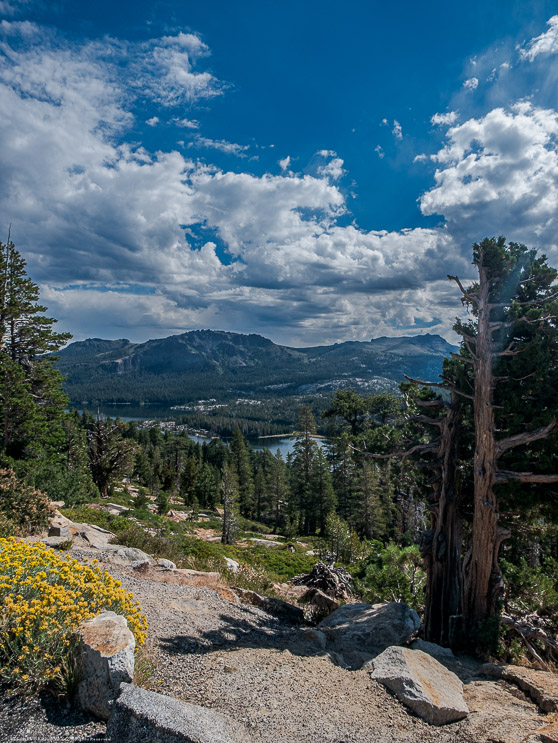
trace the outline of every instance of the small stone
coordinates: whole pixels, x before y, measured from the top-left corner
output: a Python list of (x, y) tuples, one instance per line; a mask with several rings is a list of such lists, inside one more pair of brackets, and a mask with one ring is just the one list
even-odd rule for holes
[(304, 622), (304, 613), (301, 609), (281, 600), (261, 595), (251, 590), (234, 587), (233, 590), (242, 601), (253, 605), (272, 614), (278, 615), (295, 624), (300, 624)]
[(141, 573), (147, 572), (151, 564), (146, 560), (136, 560), (131, 563), (132, 569)]
[(322, 591), (316, 588), (309, 588), (300, 596), (300, 601), (315, 607), (327, 613), (330, 613), (340, 608), (341, 602), (336, 599), (329, 596)]
[(239, 563), (231, 558), (225, 557), (224, 559), (227, 566), (227, 569), (234, 573), (238, 572), (240, 567)]

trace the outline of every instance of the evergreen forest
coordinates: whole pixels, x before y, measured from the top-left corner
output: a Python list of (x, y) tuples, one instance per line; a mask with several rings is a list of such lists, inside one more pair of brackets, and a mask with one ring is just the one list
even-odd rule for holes
[[(0, 244), (0, 535), (26, 534), (46, 524), (49, 501), (63, 501), (70, 516), (102, 519), (90, 506), (107, 501), (129, 503), (128, 515), (97, 523), (118, 533), (119, 542), (146, 548), (146, 540), (161, 553), (207, 560), (219, 553), (246, 560), (272, 580), (286, 580), (316, 560), (298, 545), (307, 545), (321, 559), (345, 565), (354, 577), (354, 591), (366, 601), (405, 601), (422, 613), (426, 639), (457, 649), (467, 648), (481, 655), (513, 658), (519, 653), (536, 654), (549, 663), (557, 661), (555, 637), (558, 626), (558, 465), (556, 461), (558, 382), (558, 310), (557, 273), (537, 251), (501, 238), (488, 238), (473, 247), (473, 261), (479, 277), (470, 287), (450, 276), (469, 313), (455, 325), (461, 344), (444, 362), (441, 376), (423, 381), (408, 374), (397, 390), (372, 393), (343, 387), (317, 405), (310, 394), (289, 415), (272, 420), (265, 431), (284, 431), (286, 422), (294, 429), (296, 441), (289, 456), (253, 449), (244, 434), (251, 430), (230, 415), (220, 430), (231, 438), (194, 442), (185, 430), (101, 416), (93, 410), (70, 410), (55, 355), (69, 341), (69, 335), (57, 332), (13, 243)], [(264, 557), (262, 548), (241, 552), (237, 545), (250, 534), (281, 534), (285, 547)], [(220, 543), (202, 543), (195, 538), (195, 526), (211, 524), (219, 531)], [(188, 520), (179, 526), (166, 518), (171, 510), (188, 513)], [(328, 435), (321, 447), (314, 437), (318, 429)]]

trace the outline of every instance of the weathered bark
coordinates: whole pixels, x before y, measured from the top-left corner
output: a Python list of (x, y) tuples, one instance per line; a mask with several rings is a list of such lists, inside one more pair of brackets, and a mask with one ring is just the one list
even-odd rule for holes
[(502, 586), (501, 574), (498, 563), (498, 553), (504, 535), (499, 529), (499, 519), (498, 502), (493, 490), (496, 477), (496, 453), (493, 392), (494, 383), (493, 374), (494, 355), (492, 348), (489, 301), (490, 281), (482, 261), (482, 252), (479, 267), (479, 291), (477, 297), (477, 334), (475, 342), (474, 369), (474, 415), (475, 437), (474, 470), (474, 509), (470, 552), (466, 558), (463, 592), (463, 607), (465, 626), (470, 629), (480, 620), (496, 614), (498, 597)]
[(446, 415), (439, 420), (441, 430), (436, 459), (437, 478), (433, 485), (433, 494), (431, 500), (431, 529), (421, 550), (425, 561), (427, 580), (424, 622), (424, 633), (427, 640), (445, 646), (450, 645), (450, 616), (461, 614), (461, 557), (463, 532), (460, 497), (459, 474), (457, 467), (457, 455), (458, 435), (461, 418), (457, 397), (452, 393), (452, 402), (447, 407)]

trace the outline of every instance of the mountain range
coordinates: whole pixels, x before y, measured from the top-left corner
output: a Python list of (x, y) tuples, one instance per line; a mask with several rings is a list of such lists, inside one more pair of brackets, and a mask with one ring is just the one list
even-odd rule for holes
[(180, 404), (206, 397), (228, 399), (240, 395), (251, 397), (271, 397), (322, 392), (348, 387), (371, 392), (396, 389), (404, 374), (435, 381), (441, 370), (443, 359), (457, 349), (439, 336), (427, 334), (409, 337), (380, 337), (367, 342), (349, 341), (328, 346), (293, 348), (276, 344), (260, 335), (208, 330), (198, 330), (140, 343), (133, 343), (125, 339), (115, 340), (89, 339), (72, 343), (58, 353), (57, 367), (66, 378), (65, 388), (72, 402), (142, 402)]

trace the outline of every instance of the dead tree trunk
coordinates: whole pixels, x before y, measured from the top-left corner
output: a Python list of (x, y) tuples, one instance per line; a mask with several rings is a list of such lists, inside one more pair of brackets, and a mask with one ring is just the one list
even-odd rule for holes
[[(498, 471), (498, 459), (508, 450), (546, 438), (555, 427), (555, 419), (546, 426), (500, 439), (496, 439), (494, 392), (496, 384), (510, 377), (495, 377), (494, 371), (497, 361), (503, 357), (514, 356), (523, 350), (515, 340), (523, 323), (544, 328), (545, 323), (554, 322), (555, 316), (550, 312), (530, 320), (527, 314), (517, 315), (517, 308), (546, 308), (556, 295), (550, 286), (557, 273), (551, 269), (550, 279), (537, 286), (537, 272), (529, 270), (529, 262), (533, 257), (524, 246), (512, 246), (516, 252), (512, 260), (512, 248), (506, 246), (503, 238), (485, 240), (474, 248), (474, 261), (479, 273), (479, 282), (465, 289), (457, 277), (453, 277), (463, 294), (463, 301), (471, 307), (476, 318), (476, 325), (464, 325), (458, 321), (454, 328), (463, 337), (463, 346), (471, 357), (474, 385), (473, 404), (475, 436), (474, 467), (474, 505), (471, 543), (463, 565), (463, 622), (465, 631), (470, 633), (478, 623), (498, 613), (503, 582), (498, 560), (501, 543), (510, 536), (510, 532), (499, 524), (499, 503), (494, 491), (494, 485), (510, 480), (525, 482), (551, 483), (558, 481), (558, 475), (540, 475), (524, 472)], [(523, 247), (524, 253), (519, 256), (526, 259), (523, 265), (517, 258), (517, 250)], [(510, 312), (513, 303), (516, 309)]]
[(498, 560), (500, 545), (509, 533), (499, 527), (499, 515), (498, 502), (493, 489), (496, 479), (497, 461), (493, 394), (494, 390), (494, 362), (498, 355), (493, 349), (490, 316), (490, 279), (482, 262), (483, 254), (481, 253), (478, 290), (475, 297), (477, 316), (477, 334), (474, 342), (475, 350), (473, 357), (474, 381), (474, 416), (475, 438), (474, 467), (474, 505), (471, 546), (464, 563), (463, 600), (463, 613), (466, 627), (470, 629), (482, 619), (496, 615), (499, 595), (503, 586)]
[(446, 647), (451, 644), (450, 620), (452, 616), (461, 614), (461, 583), (463, 527), (461, 509), (461, 495), (457, 457), (457, 446), (461, 417), (459, 402), (453, 392), (451, 403), (446, 406), (446, 414), (440, 421), (440, 436), (435, 466), (437, 471), (433, 485), (433, 493), (430, 499), (431, 528), (423, 541), (421, 552), (425, 562), (427, 577), (424, 623), (425, 639)]

